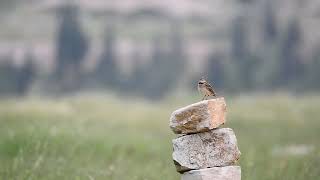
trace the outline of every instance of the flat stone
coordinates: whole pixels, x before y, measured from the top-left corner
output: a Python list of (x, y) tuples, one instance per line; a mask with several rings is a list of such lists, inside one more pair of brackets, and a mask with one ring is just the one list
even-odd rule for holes
[(225, 123), (226, 115), (226, 105), (225, 101), (223, 97), (214, 99), (206, 100), (193, 104), (177, 110), (172, 113), (170, 120), (170, 127), (174, 133), (179, 134), (189, 134), (201, 132), (205, 132), (218, 127)]
[(194, 170), (186, 172), (183, 174), (181, 180), (241, 180), (241, 170), (240, 166), (228, 166), (224, 167), (216, 167), (198, 170)]
[(235, 164), (240, 157), (240, 152), (237, 146), (237, 140), (235, 135), (232, 129), (228, 128), (223, 128), (219, 129), (215, 129), (207, 132), (182, 136), (172, 140), (173, 146), (173, 158), (177, 171), (181, 173), (186, 171), (193, 170), (215, 167), (230, 166)]

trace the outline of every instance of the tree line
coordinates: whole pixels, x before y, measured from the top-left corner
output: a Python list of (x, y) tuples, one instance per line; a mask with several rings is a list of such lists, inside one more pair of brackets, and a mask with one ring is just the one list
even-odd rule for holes
[(259, 27), (255, 27), (256, 30), (261, 30), (258, 33), (260, 37), (254, 36), (259, 39), (259, 43), (253, 48), (250, 44), (251, 33), (249, 29), (251, 21), (250, 17), (244, 15), (236, 17), (232, 25), (230, 35), (231, 46), (229, 55), (216, 53), (210, 55), (206, 71), (210, 80), (215, 83), (218, 88), (231, 92), (264, 91), (269, 91), (278, 90), (287, 91), (295, 93), (319, 91), (319, 87), (320, 70), (319, 72), (320, 56), (319, 52), (320, 44), (320, 40), (312, 55), (307, 56), (302, 53), (303, 45), (303, 37), (301, 21), (298, 16), (292, 16), (284, 28), (280, 28), (275, 14), (274, 4), (270, 1), (266, 1), (265, 8), (261, 11), (263, 19)]
[[(179, 21), (172, 20), (168, 34), (156, 34), (151, 40), (152, 51), (150, 59), (145, 63), (139, 63), (142, 56), (141, 51), (135, 51), (131, 58), (135, 67), (130, 75), (124, 75), (121, 70), (116, 51), (118, 34), (116, 27), (111, 25), (107, 26), (104, 39), (103, 51), (99, 58), (93, 71), (85, 72), (82, 67), (90, 46), (89, 39), (82, 29), (77, 8), (73, 6), (66, 6), (59, 11), (61, 18), (59, 22), (56, 46), (56, 62), (54, 70), (46, 81), (49, 91), (58, 94), (66, 94), (88, 88), (107, 89), (122, 93), (128, 93), (153, 99), (160, 99), (181, 84), (181, 79), (187, 75), (187, 55), (186, 51), (183, 24)], [(196, 80), (205, 75), (213, 84), (215, 88), (230, 92), (257, 91), (270, 91), (276, 89), (298, 92), (319, 90), (320, 86), (318, 82), (320, 77), (320, 51), (315, 51), (310, 60), (306, 59), (300, 52), (303, 40), (301, 26), (298, 17), (293, 17), (284, 30), (278, 27), (272, 5), (268, 5), (262, 13), (264, 18), (261, 29), (262, 40), (258, 48), (253, 50), (249, 44), (250, 36), (248, 26), (250, 19), (244, 16), (240, 16), (235, 19), (230, 29), (230, 53), (211, 53), (205, 67), (201, 73), (192, 75), (190, 85), (194, 86)], [(0, 94), (12, 94), (25, 95), (37, 77), (37, 72), (32, 55), (28, 55), (24, 65), (19, 68), (15, 67), (9, 57), (1, 57), (7, 59), (0, 62)]]

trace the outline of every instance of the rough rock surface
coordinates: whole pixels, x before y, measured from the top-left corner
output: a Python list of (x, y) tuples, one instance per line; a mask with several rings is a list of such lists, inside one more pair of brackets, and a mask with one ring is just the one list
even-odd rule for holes
[(225, 167), (217, 167), (204, 169), (198, 170), (194, 170), (187, 172), (183, 174), (181, 180), (241, 180), (241, 170), (240, 166), (227, 166)]
[(228, 128), (223, 128), (219, 129), (215, 129), (207, 132), (182, 136), (172, 140), (173, 144), (173, 152), (172, 156), (178, 172), (184, 172), (190, 170), (194, 170), (206, 168), (226, 166), (234, 165), (236, 161), (240, 158), (240, 152), (237, 146), (237, 142), (236, 137), (232, 129)]
[(223, 97), (209, 100), (202, 101), (188, 106), (183, 108), (179, 109), (172, 113), (170, 120), (170, 127), (174, 133), (179, 134), (188, 134), (208, 131), (212, 129), (217, 128), (221, 125), (225, 123), (226, 109), (226, 104)]

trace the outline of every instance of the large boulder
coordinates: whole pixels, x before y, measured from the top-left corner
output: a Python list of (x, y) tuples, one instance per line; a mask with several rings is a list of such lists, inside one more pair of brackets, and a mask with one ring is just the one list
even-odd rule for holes
[(187, 172), (185, 172), (182, 176), (181, 180), (241, 180), (241, 170), (240, 166), (227, 166), (225, 167), (216, 167), (198, 170), (194, 170)]
[(172, 113), (170, 120), (170, 127), (174, 133), (179, 134), (189, 134), (201, 132), (205, 132), (218, 127), (225, 123), (226, 115), (226, 104), (223, 97), (209, 100), (202, 101), (188, 106), (177, 110)]
[(217, 129), (206, 132), (201, 133), (182, 136), (172, 140), (173, 144), (173, 159), (176, 166), (177, 171), (181, 173), (186, 171), (206, 168), (226, 166), (234, 165), (239, 158), (241, 154), (237, 146), (237, 142), (236, 137), (232, 129), (228, 128), (220, 128), (222, 129)]

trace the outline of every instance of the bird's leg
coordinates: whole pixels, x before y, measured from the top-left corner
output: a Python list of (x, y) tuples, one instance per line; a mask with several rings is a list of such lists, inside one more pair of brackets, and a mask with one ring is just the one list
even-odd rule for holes
[(204, 98), (203, 96), (202, 101), (205, 100), (206, 95), (204, 95)]
[(203, 99), (203, 100), (207, 100), (207, 95), (205, 95)]

